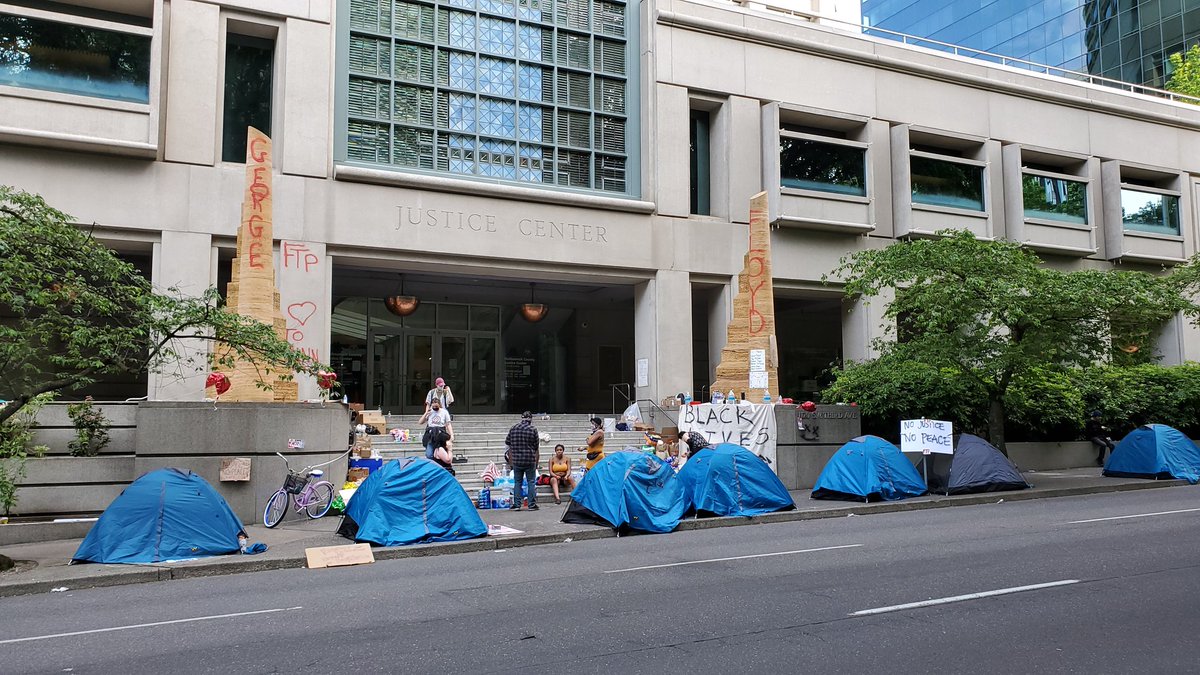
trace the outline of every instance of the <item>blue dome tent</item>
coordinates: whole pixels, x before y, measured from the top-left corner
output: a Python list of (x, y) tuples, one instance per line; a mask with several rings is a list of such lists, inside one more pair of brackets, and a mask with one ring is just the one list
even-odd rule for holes
[(788, 491), (766, 462), (748, 449), (732, 443), (723, 443), (713, 448), (703, 450), (692, 456), (678, 472), (678, 479), (681, 483), (690, 510), (694, 509), (701, 516), (749, 516), (794, 509), (795, 505)]
[(971, 434), (962, 434), (956, 439), (954, 455), (937, 454), (928, 456), (928, 486), (931, 492), (943, 492), (947, 494), (958, 494), (1020, 490), (1032, 487), (1024, 478), (1014, 464), (994, 446), (982, 438)]
[(172, 468), (163, 468), (145, 474), (132, 483), (107, 507), (74, 554), (71, 562), (122, 563), (143, 564), (240, 552), (239, 535), (244, 534), (243, 526), (222, 496), (199, 475)]
[(1151, 478), (1179, 478), (1194, 484), (1200, 480), (1200, 449), (1183, 433), (1169, 426), (1160, 424), (1150, 424), (1139, 427), (1128, 434), (1114, 449), (1103, 469), (1103, 475), (1108, 476)]
[(579, 484), (571, 493), (571, 500), (562, 518), (563, 522), (608, 525), (623, 533), (632, 530), (655, 533), (665, 533), (674, 530), (687, 509), (682, 484), (671, 467), (653, 455), (640, 452), (620, 451), (608, 455), (587, 472)]
[(858, 501), (889, 501), (924, 495), (927, 491), (924, 481), (911, 463), (895, 445), (877, 436), (868, 435), (855, 438), (843, 445), (828, 461), (814, 485), (811, 497), (817, 499), (836, 499)]
[(394, 546), (426, 542), (441, 542), (468, 539), (486, 535), (489, 529), (479, 516), (472, 501), (453, 476), (434, 461), (422, 458), (403, 458), (389, 461), (368, 476), (349, 501), (338, 534), (361, 543), (370, 543), (382, 546)]

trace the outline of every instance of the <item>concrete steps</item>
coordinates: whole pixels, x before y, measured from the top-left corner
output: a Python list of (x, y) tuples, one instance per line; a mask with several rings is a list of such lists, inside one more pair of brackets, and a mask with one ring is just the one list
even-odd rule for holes
[[(519, 415), (459, 415), (452, 422), (454, 433), (453, 453), (465, 456), (468, 461), (454, 465), (457, 480), (473, 499), (485, 484), (479, 475), (493, 461), (502, 472), (505, 468), (503, 457), (505, 446), (504, 442), (510, 428), (520, 420)], [(541, 442), (541, 459), (540, 472), (545, 473), (555, 444), (562, 443), (566, 449), (565, 455), (571, 459), (573, 468), (582, 465), (586, 453), (579, 450), (590, 433), (590, 415), (580, 414), (552, 415), (549, 419), (535, 419), (533, 423), (540, 433), (549, 435), (549, 440)], [(409, 430), (411, 441), (395, 442), (390, 435), (372, 435), (372, 446), (386, 459), (424, 456), (424, 449), (419, 440), (424, 428), (417, 425), (418, 415), (388, 415), (386, 429), (400, 428)], [(605, 445), (608, 451), (620, 450), (627, 446), (640, 447), (644, 444), (644, 433), (639, 431), (618, 431), (606, 434)], [(552, 501), (552, 489), (548, 486), (539, 486), (539, 500)]]

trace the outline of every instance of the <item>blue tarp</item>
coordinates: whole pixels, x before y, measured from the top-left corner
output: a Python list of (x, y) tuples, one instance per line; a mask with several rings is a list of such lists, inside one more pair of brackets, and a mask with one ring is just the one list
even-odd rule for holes
[(690, 510), (694, 509), (699, 515), (736, 516), (750, 516), (793, 509), (795, 505), (788, 491), (766, 462), (746, 448), (730, 443), (723, 443), (713, 448), (702, 450), (688, 459), (677, 474)]
[(571, 501), (562, 518), (563, 522), (605, 524), (620, 531), (635, 530), (654, 533), (670, 532), (677, 526), (687, 509), (682, 486), (673, 469), (655, 456), (640, 452), (619, 451), (608, 455), (585, 474), (577, 487), (572, 490)]
[(1167, 425), (1151, 424), (1139, 427), (1131, 432), (1116, 446), (1104, 467), (1103, 474), (1107, 476), (1184, 479), (1195, 485), (1200, 479), (1200, 449), (1183, 433)]
[(811, 496), (817, 499), (838, 499), (871, 501), (896, 500), (923, 495), (927, 491), (923, 480), (912, 464), (895, 445), (879, 437), (869, 435), (855, 438), (843, 445), (826, 464), (815, 484)]
[(383, 546), (394, 546), (425, 542), (441, 542), (468, 539), (486, 535), (489, 529), (479, 516), (472, 501), (453, 476), (434, 461), (421, 458), (406, 458), (388, 461), (382, 468), (370, 474), (350, 499), (338, 533), (361, 543), (371, 543)]
[(71, 562), (124, 563), (149, 563), (235, 553), (240, 550), (238, 536), (243, 533), (242, 525), (225, 500), (200, 476), (171, 467), (148, 472), (130, 484), (105, 510), (78, 548)]
[(931, 492), (944, 492), (948, 494), (957, 494), (1019, 490), (1032, 487), (1005, 455), (983, 438), (970, 434), (962, 434), (957, 437), (953, 455), (937, 454), (926, 457), (928, 461), (928, 486)]

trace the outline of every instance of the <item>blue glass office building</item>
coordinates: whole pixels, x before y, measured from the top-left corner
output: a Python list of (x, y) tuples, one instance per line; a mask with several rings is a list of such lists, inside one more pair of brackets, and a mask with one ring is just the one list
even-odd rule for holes
[(999, 0), (863, 0), (862, 7), (863, 20), (866, 25), (1003, 55), (1125, 81), (1161, 87), (1170, 75), (1167, 57), (1200, 42), (1200, 0)]

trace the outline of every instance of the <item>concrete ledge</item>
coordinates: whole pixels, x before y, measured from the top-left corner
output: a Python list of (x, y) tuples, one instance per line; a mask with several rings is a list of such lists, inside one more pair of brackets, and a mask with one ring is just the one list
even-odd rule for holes
[(0, 549), (18, 544), (46, 542), (70, 539), (83, 539), (95, 522), (56, 523), (52, 522), (34, 522), (32, 523), (11, 523), (4, 525), (0, 525)]

